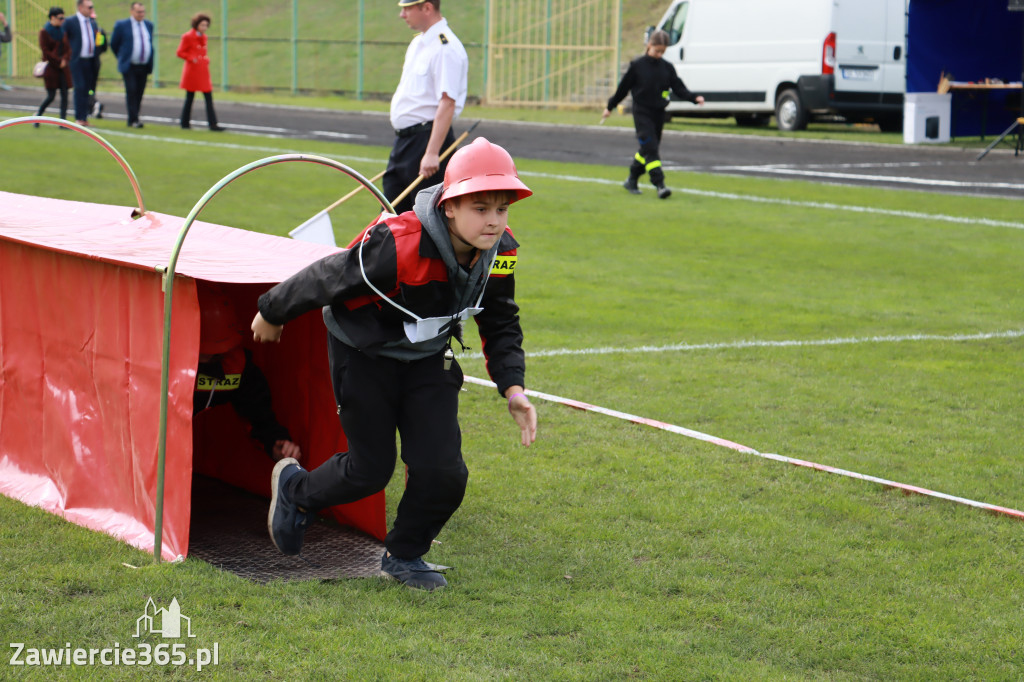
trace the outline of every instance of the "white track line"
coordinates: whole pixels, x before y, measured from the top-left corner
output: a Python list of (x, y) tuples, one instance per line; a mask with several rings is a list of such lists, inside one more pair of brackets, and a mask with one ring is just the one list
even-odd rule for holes
[[(972, 500), (916, 486), (893, 481), (821, 464), (770, 453), (763, 453), (744, 445), (697, 431), (655, 420), (601, 407), (575, 400), (528, 389), (524, 392), (529, 396), (586, 411), (593, 412), (666, 431), (759, 457), (878, 484), (903, 491), (941, 499), (1024, 520), (1024, 511)], [(465, 375), (466, 382), (486, 387), (496, 388), (493, 382)]]
[[(866, 206), (848, 205), (820, 202), (799, 201), (760, 196), (673, 187), (673, 192), (701, 197), (808, 208), (871, 214), (963, 224), (1024, 229), (1024, 223), (998, 220), (885, 209)], [(216, 148), (262, 151), (274, 153), (301, 152), (301, 150), (274, 148), (151, 136), (111, 130), (102, 130), (104, 136), (119, 136), (158, 142)], [(520, 176), (620, 187), (620, 180), (525, 171), (520, 170)], [(378, 164), (384, 162), (378, 159), (346, 155), (320, 154), (329, 158)], [(670, 167), (665, 170), (676, 170)]]
[(996, 182), (970, 182), (906, 176), (895, 176), (848, 173), (820, 170), (775, 166), (756, 166), (735, 166), (715, 167), (719, 170), (729, 170), (755, 173), (809, 177), (818, 177), (832, 179), (893, 183), (926, 186), (937, 186), (955, 188), (966, 188), (1003, 189), (1024, 190), (1024, 184)]
[[(672, 187), (673, 192), (702, 197), (798, 207), (883, 215), (907, 218), (946, 222), (968, 225), (977, 225), (1018, 229), (1024, 229), (1024, 223), (989, 219), (954, 216), (919, 212), (884, 209), (874, 207), (838, 204), (822, 202), (799, 201), (751, 195)], [(593, 184), (599, 184), (620, 187), (622, 181), (600, 178), (543, 173), (539, 172), (519, 171), (520, 176)]]
[[(767, 348), (852, 345), (872, 343), (894, 343), (920, 341), (929, 341), (952, 342), (994, 339), (1011, 339), (1024, 337), (1024, 330), (1007, 330), (1009, 331), (969, 334), (940, 335), (918, 334), (897, 336), (845, 337), (822, 339), (788, 340), (757, 340), (694, 344), (673, 344), (657, 346), (605, 347), (573, 349), (568, 348), (534, 351), (527, 352), (527, 356), (531, 358), (566, 356), (575, 356), (708, 350), (754, 348)], [(482, 352), (465, 353), (466, 358), (479, 359), (483, 357)]]

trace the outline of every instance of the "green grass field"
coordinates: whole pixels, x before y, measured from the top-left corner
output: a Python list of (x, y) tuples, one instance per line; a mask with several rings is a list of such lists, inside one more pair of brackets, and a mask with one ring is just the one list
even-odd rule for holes
[[(375, 579), (254, 585), (194, 559), (154, 567), (150, 555), (6, 498), (0, 498), (0, 628), (5, 640), (39, 648), (127, 646), (145, 601), (178, 599), (203, 647), (219, 644), (219, 663), (199, 673), (183, 667), (16, 667), (0, 661), (0, 679), (549, 680), (1017, 680), (1023, 678), (1021, 621), (1024, 580), (1016, 563), (1024, 546), (1023, 522), (955, 504), (763, 459), (662, 431), (538, 400), (539, 441), (526, 450), (494, 389), (467, 385), (461, 412), (470, 482), (466, 500), (428, 557), (451, 566), (451, 590), (426, 596)], [(1016, 509), (1024, 508), (1024, 474), (1020, 465), (1024, 347), (1021, 311), (1024, 232), (1018, 201), (678, 173), (667, 178), (676, 193), (666, 202), (621, 191), (623, 168), (522, 161), (518, 167), (536, 196), (513, 206), (510, 221), (521, 244), (517, 280), (528, 354), (527, 387), (690, 428), (756, 448)], [(138, 173), (149, 209), (184, 216), (208, 188), (227, 173), (258, 158), (292, 150), (331, 155), (369, 176), (384, 167), (385, 149), (147, 127), (141, 135), (102, 120), (95, 129), (118, 147)], [(133, 196), (116, 163), (89, 141), (52, 128), (3, 130), (2, 190), (130, 206)], [(281, 235), (353, 187), (352, 182), (322, 167), (286, 163), (243, 178), (215, 198), (202, 219)], [(340, 242), (353, 236), (375, 212), (366, 194), (332, 214)], [(467, 374), (484, 378), (483, 362), (472, 353), (462, 361)], [(397, 480), (388, 489), (391, 515), (402, 490)]]

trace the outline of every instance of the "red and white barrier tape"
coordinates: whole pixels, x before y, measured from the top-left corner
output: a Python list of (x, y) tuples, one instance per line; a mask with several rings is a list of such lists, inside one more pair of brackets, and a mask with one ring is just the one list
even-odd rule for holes
[[(916, 486), (893, 481), (825, 465), (771, 453), (763, 453), (744, 445), (697, 431), (655, 420), (605, 408), (576, 400), (528, 389), (524, 392), (530, 397), (553, 402), (586, 411), (602, 414), (634, 423), (644, 425), (678, 434), (738, 451), (746, 454), (870, 482), (912, 493), (933, 497), (981, 509), (997, 514), (1024, 519), (1024, 511), (972, 500)], [(497, 387), (492, 381), (465, 376), (465, 382), (487, 387)]]

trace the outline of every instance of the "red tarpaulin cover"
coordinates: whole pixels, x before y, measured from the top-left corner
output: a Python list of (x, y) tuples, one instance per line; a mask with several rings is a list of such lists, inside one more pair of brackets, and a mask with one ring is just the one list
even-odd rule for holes
[[(131, 221), (131, 208), (51, 199), (0, 192), (0, 493), (153, 552), (164, 300), (158, 268), (167, 265), (184, 218), (152, 212)], [(268, 496), (272, 461), (246, 433), (246, 425), (226, 406), (205, 411), (193, 418), (193, 395), (199, 347), (199, 309), (195, 279), (217, 282), (232, 301), (243, 325), (253, 318), (259, 293), (337, 249), (198, 221), (192, 224), (177, 263), (173, 299), (162, 549), (164, 559), (187, 555), (193, 470)], [(275, 413), (302, 449), (308, 469), (347, 447), (335, 409), (326, 350), (326, 331), (318, 311), (291, 322), (280, 344), (258, 345), (246, 342), (273, 389)], [(336, 519), (382, 540), (386, 532), (383, 492), (361, 501), (329, 510)]]

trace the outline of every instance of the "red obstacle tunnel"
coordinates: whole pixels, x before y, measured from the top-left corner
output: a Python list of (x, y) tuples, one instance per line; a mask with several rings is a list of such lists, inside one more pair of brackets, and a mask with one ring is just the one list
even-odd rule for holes
[[(158, 487), (158, 452), (164, 293), (161, 273), (185, 219), (150, 211), (133, 221), (131, 208), (51, 199), (0, 192), (0, 493), (57, 514), (77, 524), (108, 533), (144, 550), (153, 551)], [(253, 318), (259, 293), (337, 249), (195, 221), (181, 250), (173, 283), (161, 553), (164, 560), (188, 555), (193, 473), (202, 473), (268, 497), (272, 463), (230, 408), (214, 408), (193, 419), (193, 393), (198, 359), (200, 316), (195, 280), (219, 283), (243, 323)], [(276, 414), (300, 446), (311, 469), (346, 446), (330, 386), (325, 327), (318, 311), (289, 323), (281, 344), (257, 345), (246, 342), (271, 386)], [(382, 540), (386, 531), (383, 492), (359, 502), (329, 509), (328, 516)]]

